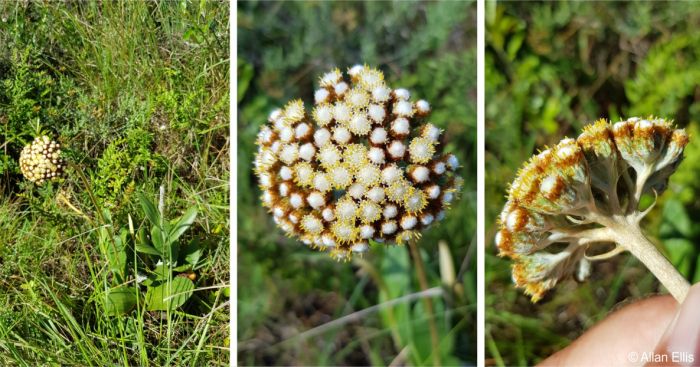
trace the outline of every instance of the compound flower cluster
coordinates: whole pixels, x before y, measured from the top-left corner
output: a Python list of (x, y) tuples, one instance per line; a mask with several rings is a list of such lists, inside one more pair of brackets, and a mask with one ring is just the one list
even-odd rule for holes
[[(508, 200), (499, 218), (500, 228), (495, 240), (500, 255), (514, 259), (512, 270), (514, 283), (536, 302), (562, 279), (572, 275), (580, 282), (590, 274), (590, 261), (609, 257), (604, 255), (592, 257), (586, 256), (586, 250), (591, 245), (616, 242), (608, 228), (620, 228), (628, 223), (637, 224), (646, 213), (637, 211), (640, 198), (645, 193), (660, 194), (666, 187), (670, 176), (681, 162), (683, 150), (688, 142), (688, 135), (683, 129), (675, 129), (670, 122), (663, 119), (632, 118), (612, 124), (602, 119), (586, 127), (577, 139), (564, 139), (553, 148), (544, 150), (526, 162), (509, 188)], [(609, 253), (619, 253), (619, 247)]]
[(262, 202), (271, 212), (277, 225), (288, 234), (315, 248), (328, 251), (336, 258), (347, 258), (354, 253), (362, 253), (368, 250), (368, 241), (399, 243), (417, 238), (424, 229), (444, 217), (446, 209), (461, 189), (462, 179), (454, 173), (459, 164), (455, 155), (441, 153), (441, 130), (426, 121), (431, 106), (425, 100), (411, 101), (409, 90), (388, 88), (382, 72), (365, 66), (355, 66), (348, 70), (349, 80), (337, 69), (323, 75), (319, 80), (320, 87), (314, 94), (315, 105), (311, 111), (306, 110), (301, 100), (290, 101), (283, 109), (273, 111), (269, 117), (269, 124), (262, 127), (257, 140), (259, 149), (255, 159), (256, 172), (263, 193)]
[(42, 136), (34, 139), (32, 143), (24, 147), (20, 155), (20, 168), (23, 175), (30, 181), (42, 184), (46, 181), (58, 178), (62, 175), (65, 163), (61, 157), (60, 143), (51, 140), (48, 136)]

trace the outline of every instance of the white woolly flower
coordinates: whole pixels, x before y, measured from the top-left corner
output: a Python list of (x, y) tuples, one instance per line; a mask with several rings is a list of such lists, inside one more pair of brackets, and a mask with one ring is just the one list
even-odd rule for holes
[(358, 113), (353, 116), (348, 126), (350, 130), (353, 133), (359, 136), (363, 136), (368, 134), (371, 128), (371, 124), (366, 115), (362, 114), (363, 113)]
[(290, 204), (293, 208), (297, 209), (303, 206), (304, 204), (304, 200), (300, 193), (292, 193), (289, 198)]
[(356, 89), (354, 88), (347, 92), (346, 100), (350, 106), (357, 108), (361, 108), (367, 106), (369, 102), (369, 97), (368, 93), (361, 89)]
[(370, 225), (362, 225), (360, 228), (360, 237), (364, 239), (372, 239), (374, 235), (375, 231), (374, 227)]
[(417, 111), (421, 114), (426, 114), (430, 112), (430, 106), (428, 102), (424, 100), (420, 100), (416, 102), (415, 106)]
[(398, 214), (398, 207), (393, 204), (389, 204), (384, 207), (383, 214), (383, 216), (388, 219), (395, 218)]
[(373, 104), (368, 106), (368, 115), (372, 121), (376, 123), (380, 123), (384, 120), (386, 116), (386, 112), (384, 108), (379, 105)]
[(385, 129), (380, 127), (376, 127), (371, 133), (370, 137), (370, 141), (374, 144), (382, 144), (386, 142), (387, 138), (387, 133)]
[(319, 126), (324, 126), (328, 124), (333, 120), (334, 112), (333, 108), (330, 105), (324, 104), (316, 107), (313, 111), (313, 116)]
[(391, 126), (391, 130), (394, 135), (399, 136), (404, 136), (409, 134), (410, 130), (410, 125), (407, 119), (405, 118), (398, 118), (392, 122)]
[(380, 179), (381, 172), (379, 168), (372, 164), (367, 164), (359, 169), (356, 175), (356, 179), (358, 183), (366, 187), (370, 187), (376, 184)]
[(384, 189), (380, 187), (373, 187), (373, 188), (368, 191), (367, 190), (366, 197), (369, 199), (375, 202), (380, 203), (384, 201), (385, 195)]
[(321, 192), (323, 192), (330, 191), (332, 187), (328, 175), (323, 173), (318, 173), (320, 174), (316, 174), (313, 180), (313, 185), (315, 189)]
[(307, 201), (310, 206), (315, 209), (318, 209), (324, 206), (326, 202), (324, 196), (319, 192), (311, 192), (307, 198)]
[(347, 194), (351, 196), (352, 198), (357, 199), (361, 199), (366, 189), (364, 186), (358, 183), (355, 183), (350, 186), (347, 191)]
[(337, 102), (333, 107), (333, 116), (337, 122), (342, 123), (340, 124), (345, 124), (349, 122), (352, 116), (352, 111), (351, 107), (347, 104), (342, 102)]
[(358, 207), (354, 201), (350, 200), (344, 200), (339, 202), (336, 206), (336, 215), (339, 220), (347, 220), (347, 221), (355, 219), (357, 214)]
[(429, 177), (429, 172), (430, 172), (426, 167), (422, 166), (416, 166), (411, 173), (411, 178), (412, 178), (414, 182), (421, 183), (428, 181)]
[(389, 165), (382, 170), (381, 175), (382, 182), (387, 186), (391, 185), (398, 180), (402, 178), (402, 171), (395, 165)]
[(340, 162), (341, 158), (341, 154), (339, 149), (335, 145), (328, 144), (319, 149), (318, 158), (322, 166), (327, 167), (325, 168), (330, 168), (336, 165)]
[(383, 164), (385, 161), (385, 153), (383, 149), (376, 147), (371, 147), (368, 153), (368, 159), (373, 163), (379, 165)]
[(402, 217), (400, 223), (401, 228), (408, 230), (414, 228), (418, 221), (416, 217), (411, 215), (407, 215), (407, 216)]
[(283, 142), (288, 143), (292, 141), (294, 137), (294, 131), (291, 127), (287, 126), (285, 126), (279, 131), (280, 139)]
[(389, 154), (394, 158), (398, 159), (403, 157), (405, 155), (406, 147), (402, 142), (398, 140), (395, 140), (389, 145), (388, 150)]
[(341, 165), (331, 168), (328, 172), (329, 177), (332, 184), (334, 188), (339, 189), (345, 188), (351, 184), (352, 180), (352, 173), (345, 167)]
[(386, 235), (390, 235), (395, 233), (397, 229), (396, 221), (390, 220), (385, 222), (381, 225), (382, 232)]
[(330, 94), (327, 89), (320, 89), (315, 92), (314, 96), (315, 102), (316, 104), (320, 104), (327, 101), (328, 98)]
[(393, 91), (394, 95), (397, 99), (402, 101), (406, 101), (410, 99), (410, 92), (406, 89), (402, 88), (398, 88)]
[(301, 139), (307, 136), (308, 136), (311, 131), (311, 129), (309, 125), (305, 123), (299, 123), (295, 128), (295, 136), (297, 139)]
[(404, 101), (399, 101), (394, 105), (393, 112), (396, 115), (405, 117), (409, 117), (413, 115), (413, 107), (410, 102)]
[(282, 147), (282, 151), (280, 153), (280, 160), (289, 166), (297, 160), (299, 156), (299, 151), (298, 146), (295, 142), (294, 144), (286, 144)]
[(300, 158), (306, 161), (311, 161), (313, 158), (316, 152), (316, 150), (315, 146), (311, 143), (306, 143), (300, 147), (299, 150), (299, 154), (298, 152), (299, 158)]
[(448, 155), (446, 163), (449, 169), (453, 171), (457, 169), (459, 166), (459, 161), (457, 157), (453, 154), (449, 154), (451, 155)]
[(439, 185), (433, 185), (425, 189), (427, 196), (431, 199), (436, 199), (440, 196), (441, 190)]
[(379, 85), (381, 86), (378, 86), (372, 90), (372, 99), (376, 102), (385, 102), (389, 100), (391, 96), (391, 92), (390, 89), (383, 85)]
[(432, 141), (421, 137), (411, 139), (411, 143), (409, 145), (409, 154), (410, 158), (413, 163), (426, 163), (430, 161), (433, 156), (435, 152), (435, 148)]
[(330, 131), (327, 129), (323, 128), (318, 130), (314, 133), (314, 142), (317, 147), (322, 147), (328, 143), (330, 141), (331, 135)]
[(342, 126), (338, 126), (334, 128), (333, 133), (333, 140), (334, 140), (339, 144), (347, 144), (350, 140), (352, 137), (351, 131)]
[(446, 167), (445, 163), (441, 162), (438, 162), (434, 164), (433, 168), (433, 172), (434, 172), (439, 175), (441, 175), (446, 172)]
[(334, 91), (336, 95), (341, 96), (348, 90), (348, 86), (347, 83), (343, 82), (340, 82), (334, 86)]
[(354, 78), (358, 76), (364, 68), (364, 66), (359, 64), (351, 67), (348, 71), (348, 75), (349, 75)]
[(341, 72), (337, 69), (334, 70), (325, 74), (321, 77), (320, 84), (323, 87), (327, 87), (332, 86), (339, 82), (341, 80), (342, 76)]

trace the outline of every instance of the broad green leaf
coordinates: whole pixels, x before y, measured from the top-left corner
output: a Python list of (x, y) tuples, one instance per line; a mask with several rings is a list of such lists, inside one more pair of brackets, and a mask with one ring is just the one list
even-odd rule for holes
[(154, 247), (158, 250), (160, 254), (164, 254), (166, 252), (164, 246), (165, 248), (165, 240), (162, 232), (160, 226), (156, 225), (153, 225), (151, 229), (151, 240), (153, 244), (153, 248)]
[(180, 254), (180, 263), (185, 263), (189, 264), (193, 267), (195, 267), (199, 261), (202, 255), (203, 250), (200, 246), (198, 240), (194, 239), (181, 249)]
[(171, 243), (175, 243), (179, 238), (193, 223), (197, 215), (197, 211), (196, 207), (192, 207), (185, 212), (182, 217), (181, 217), (174, 222), (169, 232), (168, 237), (168, 241)]
[(112, 219), (110, 211), (107, 209), (103, 209), (102, 212), (103, 218), (106, 224), (113, 224)]
[(155, 206), (151, 200), (143, 193), (139, 193), (138, 196), (143, 210), (146, 216), (152, 225), (156, 225), (156, 226), (160, 225), (160, 219), (161, 217)]
[(128, 313), (130, 311), (135, 307), (137, 301), (138, 293), (137, 288), (124, 286), (126, 287), (119, 287), (108, 290), (105, 296), (105, 313), (110, 316), (115, 316)]
[(187, 264), (184, 264), (174, 267), (172, 270), (176, 272), (183, 272), (188, 271), (192, 269), (192, 266), (193, 265), (185, 263)]
[(147, 309), (150, 311), (164, 311), (169, 310), (171, 311), (183, 305), (190, 297), (195, 287), (193, 282), (189, 278), (177, 276), (170, 282), (164, 282), (157, 286), (153, 287), (149, 287), (146, 296)]
[[(109, 237), (103, 238), (106, 251), (106, 255), (111, 271), (121, 280), (123, 280), (126, 269), (127, 259), (126, 247), (127, 241), (127, 230), (122, 229), (119, 236), (113, 236), (111, 241)], [(106, 235), (110, 237), (110, 234)]]
[(161, 254), (158, 250), (151, 246), (147, 244), (141, 243), (143, 242), (138, 242), (135, 246), (136, 251), (152, 255), (160, 256)]
[(126, 239), (119, 236), (113, 236), (107, 227), (100, 227), (98, 239), (102, 255), (107, 261), (110, 270), (117, 278), (117, 282), (121, 282), (124, 278), (124, 274), (126, 270), (127, 255), (126, 254)]
[(171, 270), (168, 265), (164, 263), (161, 263), (157, 265), (156, 266), (152, 272), (155, 280), (167, 280), (168, 277), (171, 272)]

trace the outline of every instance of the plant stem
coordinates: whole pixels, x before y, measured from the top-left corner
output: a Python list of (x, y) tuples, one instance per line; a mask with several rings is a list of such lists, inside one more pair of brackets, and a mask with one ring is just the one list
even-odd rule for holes
[(626, 219), (618, 222), (614, 227), (610, 228), (614, 233), (617, 243), (629, 251), (647, 267), (679, 303), (683, 302), (690, 288), (690, 284), (654, 245), (643, 234), (637, 222), (629, 217), (625, 217)]
[[(432, 301), (431, 299), (427, 297), (423, 299), (428, 316), (429, 326), (431, 336), (432, 348), (433, 363), (436, 367), (441, 365), (440, 358), (439, 337), (435, 319), (435, 314)], [(408, 241), (408, 246), (415, 264), (416, 272), (420, 287), (422, 291), (428, 291), (428, 284), (424, 264), (415, 240)]]

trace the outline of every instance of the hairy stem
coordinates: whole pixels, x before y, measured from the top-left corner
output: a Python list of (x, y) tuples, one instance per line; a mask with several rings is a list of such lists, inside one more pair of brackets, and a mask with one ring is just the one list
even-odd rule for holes
[(609, 228), (615, 237), (615, 242), (629, 251), (647, 267), (679, 303), (683, 302), (690, 288), (690, 284), (678, 271), (643, 234), (636, 220), (628, 216), (610, 225)]
[[(432, 300), (429, 298), (424, 298), (424, 301), (428, 318), (431, 338), (433, 362), (435, 366), (441, 366), (439, 343), (439, 336), (437, 328)], [(424, 264), (415, 240), (412, 240), (407, 242), (414, 261), (417, 276), (421, 290), (424, 291), (428, 290), (428, 284)]]

